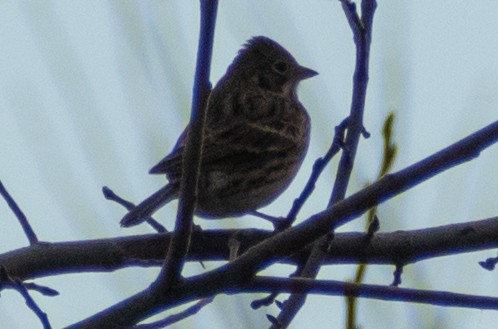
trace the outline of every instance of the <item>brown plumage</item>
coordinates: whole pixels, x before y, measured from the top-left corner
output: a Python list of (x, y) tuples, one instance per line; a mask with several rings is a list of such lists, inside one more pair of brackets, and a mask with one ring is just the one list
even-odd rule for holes
[[(280, 195), (288, 186), (296, 175), (308, 148), (310, 127), (308, 114), (298, 99), (296, 91), (298, 83), (302, 80), (316, 75), (317, 72), (299, 65), (290, 53), (277, 43), (269, 38), (260, 36), (252, 38), (241, 50), (231, 65), (212, 91), (208, 103), (205, 126), (196, 214), (206, 218), (219, 218), (242, 215), (268, 204)], [(122, 226), (132, 226), (141, 222), (165, 204), (178, 196), (182, 170), (182, 163), (187, 127), (180, 137), (172, 152), (149, 171), (153, 174), (166, 174), (169, 183), (130, 211), (121, 221)]]

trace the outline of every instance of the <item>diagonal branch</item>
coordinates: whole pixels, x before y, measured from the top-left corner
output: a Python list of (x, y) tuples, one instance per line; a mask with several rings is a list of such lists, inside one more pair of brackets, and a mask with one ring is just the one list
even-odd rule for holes
[[(331, 206), (345, 197), (353, 167), (358, 145), (364, 128), (363, 123), (363, 118), (368, 80), (368, 73), (371, 32), (373, 17), (376, 7), (376, 0), (362, 0), (362, 20), (358, 15), (355, 4), (348, 0), (341, 0), (342, 6), (352, 30), (356, 47), (356, 66), (353, 79), (353, 88), (351, 109), (348, 121), (348, 128), (345, 143), (345, 150), (342, 154), (328, 206)], [(326, 234), (316, 242), (308, 260), (302, 269), (298, 270), (301, 277), (313, 278), (317, 276), (321, 264), (325, 256), (325, 251), (331, 240), (331, 235)], [(286, 328), (305, 302), (306, 296), (301, 294), (293, 294), (289, 298), (278, 318), (278, 325), (274, 324), (270, 328)], [(325, 229), (324, 233), (330, 231)]]
[(196, 203), (198, 179), (200, 168), (200, 159), (203, 140), (203, 130), (210, 87), (209, 78), (218, 0), (201, 0), (201, 21), (199, 43), (193, 94), (190, 124), (186, 147), (184, 153), (183, 169), (178, 209), (173, 238), (171, 242), (165, 264), (155, 283), (157, 289), (162, 290), (177, 282), (180, 278), (187, 252), (189, 247), (193, 221), (193, 215)]
[[(103, 194), (106, 199), (113, 201), (123, 206), (129, 211), (133, 210), (137, 206), (129, 201), (124, 199), (116, 194), (113, 190), (106, 186), (105, 185), (102, 189)], [(159, 233), (163, 233), (167, 231), (165, 227), (150, 216), (146, 216), (145, 220), (151, 227)]]
[(443, 291), (423, 290), (368, 284), (359, 284), (330, 280), (318, 280), (306, 278), (279, 278), (258, 276), (252, 281), (247, 283), (247, 290), (253, 292), (257, 292), (278, 291), (283, 293), (288, 292), (311, 293), (333, 296), (351, 296), (392, 301), (398, 301), (443, 306), (460, 307), (482, 309), (498, 310), (498, 298), (494, 297), (462, 294)]
[[(352, 171), (357, 149), (362, 132), (364, 128), (363, 123), (363, 115), (365, 106), (367, 87), (369, 78), (368, 74), (372, 23), (372, 19), (367, 20), (370, 25), (364, 25), (361, 21), (356, 11), (354, 3), (342, 0), (342, 4), (343, 8), (352, 29), (356, 47), (356, 66), (353, 78), (353, 88), (351, 108), (348, 123), (348, 131), (345, 141), (345, 147), (347, 151), (343, 152), (340, 161), (331, 197), (328, 205), (330, 206), (340, 200), (344, 199), (347, 189)], [(362, 16), (369, 16), (373, 17), (376, 6), (375, 0), (362, 0), (362, 4), (369, 3), (368, 11), (362, 10)]]
[(34, 245), (39, 241), (35, 233), (25, 215), (15, 201), (10, 195), (1, 181), (0, 182), (0, 193), (3, 197), (17, 218), (23, 229), (25, 234), (29, 241), (30, 245)]
[(210, 304), (214, 299), (214, 297), (207, 297), (200, 300), (193, 305), (189, 307), (183, 311), (176, 314), (171, 315), (164, 319), (155, 322), (142, 325), (138, 325), (133, 327), (132, 329), (157, 329), (164, 328), (182, 320), (195, 314), (199, 312), (206, 306)]
[(297, 252), (304, 246), (311, 243), (328, 231), (346, 223), (360, 216), (373, 206), (388, 200), (399, 194), (444, 171), (477, 157), (481, 151), (498, 141), (498, 120), (489, 125), (444, 149), (398, 172), (385, 176), (375, 183), (291, 228), (285, 230), (251, 248), (232, 262), (198, 276), (185, 280), (184, 284), (175, 286), (165, 291), (147, 289), (91, 317), (69, 327), (73, 329), (80, 328), (116, 328), (129, 326), (162, 310), (196, 299), (217, 294), (228, 286), (243, 284), (253, 278), (253, 274), (271, 265), (273, 260), (283, 258)]
[(335, 133), (332, 143), (324, 156), (316, 160), (313, 166), (312, 172), (309, 179), (299, 197), (295, 199), (291, 208), (287, 216), (280, 226), (279, 229), (284, 229), (292, 226), (297, 217), (297, 215), (306, 201), (314, 190), (316, 182), (326, 166), (335, 155), (340, 151), (343, 146), (343, 142), (344, 132), (347, 126), (348, 120), (347, 118), (342, 121), (340, 125), (336, 126)]
[(39, 319), (42, 324), (44, 329), (50, 329), (52, 328), (48, 319), (48, 317), (46, 313), (42, 311), (42, 309), (38, 306), (34, 300), (30, 295), (28, 291), (24, 286), (23, 283), (16, 279), (15, 283), (14, 288), (24, 297), (26, 305), (32, 310)]
[(25, 300), (26, 305), (32, 310), (39, 319), (42, 324), (44, 329), (52, 329), (46, 313), (42, 311), (40, 307), (36, 303), (29, 293), (27, 288), (34, 288), (40, 292), (50, 294), (48, 295), (54, 296), (58, 294), (57, 292), (47, 287), (43, 287), (33, 284), (25, 284), (18, 279), (12, 279), (6, 271), (5, 267), (2, 265), (0, 265), (0, 291), (4, 288), (10, 288), (18, 291), (22, 295)]

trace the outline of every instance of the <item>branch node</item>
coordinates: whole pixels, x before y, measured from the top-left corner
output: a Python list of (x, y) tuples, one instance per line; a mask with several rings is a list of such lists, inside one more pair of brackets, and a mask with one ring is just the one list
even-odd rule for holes
[(263, 306), (268, 306), (275, 302), (275, 300), (278, 295), (278, 293), (277, 292), (273, 292), (266, 297), (259, 299), (255, 300), (252, 302), (251, 303), (251, 308), (255, 310), (260, 308)]
[(282, 327), (282, 323), (274, 316), (269, 314), (266, 314), (266, 316), (269, 321), (272, 325), (273, 326), (277, 328), (281, 328)]
[[(102, 193), (107, 200), (113, 201), (123, 206), (129, 211), (135, 208), (135, 204), (123, 198), (116, 194), (113, 190), (106, 186), (102, 187)], [(167, 229), (162, 225), (150, 216), (149, 216), (144, 219), (156, 232), (161, 233), (166, 233)]]
[(479, 265), (483, 268), (489, 271), (493, 271), (495, 268), (495, 267), (498, 262), (498, 255), (497, 257), (489, 258), (484, 261), (479, 262)]
[(335, 135), (327, 153), (322, 157), (316, 160), (313, 165), (312, 172), (309, 179), (298, 198), (294, 199), (293, 205), (285, 219), (279, 222), (274, 223), (275, 231), (278, 232), (292, 226), (297, 217), (297, 215), (306, 201), (312, 193), (315, 187), (315, 184), (325, 167), (330, 161), (341, 149), (346, 150), (344, 139), (345, 131), (348, 126), (348, 118), (345, 118), (340, 124), (335, 127)]
[[(260, 218), (268, 221), (273, 225), (275, 232), (277, 232), (281, 230), (285, 223), (285, 218), (268, 215), (260, 212), (256, 210), (252, 210), (249, 214)], [(295, 200), (294, 203), (296, 202)]]
[(402, 282), (401, 277), (403, 270), (404, 264), (399, 263), (397, 264), (396, 265), (395, 270), (393, 273), (394, 278), (392, 283), (391, 286), (398, 287)]
[(40, 292), (46, 291), (52, 293), (58, 294), (56, 291), (47, 287), (38, 286), (32, 283), (25, 284), (20, 280), (16, 278), (11, 278), (6, 269), (4, 265), (0, 265), (0, 291), (2, 287), (8, 287), (14, 289), (19, 292), (24, 299), (26, 304), (35, 314), (39, 319), (42, 324), (44, 329), (51, 329), (47, 314), (43, 312), (30, 295), (28, 291), (28, 288), (34, 289)]
[(380, 222), (378, 217), (375, 214), (372, 220), (369, 224), (365, 238), (368, 242), (370, 242), (376, 232), (378, 232), (380, 228)]

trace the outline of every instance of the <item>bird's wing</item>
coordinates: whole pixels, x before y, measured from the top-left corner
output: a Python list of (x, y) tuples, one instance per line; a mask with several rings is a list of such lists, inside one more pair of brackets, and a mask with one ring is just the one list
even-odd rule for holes
[(188, 132), (189, 126), (187, 126), (179, 137), (173, 149), (170, 153), (154, 166), (150, 169), (149, 174), (166, 174), (169, 176), (176, 176), (180, 177), (182, 168), (183, 149), (184, 149)]

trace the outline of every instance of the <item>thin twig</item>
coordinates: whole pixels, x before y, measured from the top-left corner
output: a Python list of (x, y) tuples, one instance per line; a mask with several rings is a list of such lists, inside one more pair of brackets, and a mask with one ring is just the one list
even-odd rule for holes
[(395, 265), (395, 270), (393, 273), (393, 281), (391, 285), (391, 286), (398, 287), (402, 282), (401, 276), (403, 272), (404, 265), (400, 263)]
[(59, 295), (59, 292), (56, 290), (46, 286), (39, 285), (35, 283), (31, 282), (28, 283), (24, 282), (23, 284), (26, 289), (36, 291), (41, 294), (45, 296), (54, 297)]
[(16, 290), (24, 297), (26, 305), (32, 310), (39, 319), (45, 329), (51, 329), (47, 314), (42, 311), (28, 292), (28, 288), (35, 289), (40, 292), (49, 294), (55, 295), (51, 293), (59, 294), (56, 291), (47, 287), (38, 286), (34, 284), (24, 284), (21, 280), (10, 277), (3, 263), (0, 267), (0, 291), (4, 288), (11, 288)]
[(281, 217), (272, 216), (267, 214), (265, 214), (256, 210), (254, 210), (247, 213), (249, 214), (260, 218), (265, 220), (269, 222), (273, 225), (275, 231), (280, 231), (282, 226), (285, 222), (285, 218)]
[(347, 128), (348, 117), (346, 118), (337, 126), (336, 126), (334, 138), (326, 154), (322, 157), (316, 160), (313, 166), (312, 172), (309, 179), (299, 197), (294, 200), (293, 205), (280, 228), (282, 230), (292, 226), (297, 217), (297, 215), (306, 201), (312, 193), (315, 187), (316, 182), (326, 166), (335, 155), (340, 151), (343, 146), (344, 133)]
[(491, 257), (493, 258), (488, 258), (484, 261), (479, 262), (479, 265), (483, 268), (489, 271), (493, 271), (495, 269), (496, 265), (498, 262), (498, 257)]
[(391, 301), (399, 301), (449, 307), (459, 307), (477, 309), (481, 309), (498, 310), (498, 298), (494, 297), (463, 294), (441, 291), (413, 289), (379, 285), (367, 284), (360, 284), (331, 280), (319, 280), (303, 278), (280, 278), (259, 276), (246, 284), (246, 291), (257, 292), (278, 290), (282, 293), (288, 292), (311, 293), (333, 296), (353, 296)]
[[(368, 81), (369, 51), (370, 51), (371, 27), (372, 19), (367, 20), (370, 25), (364, 25), (357, 12), (355, 4), (348, 1), (341, 1), (344, 11), (352, 30), (356, 48), (356, 65), (353, 80), (353, 90), (351, 108), (348, 123), (348, 131), (346, 136), (345, 145), (348, 151), (343, 153), (339, 165), (333, 190), (329, 202), (329, 206), (344, 198), (350, 178), (360, 138), (364, 130), (363, 119)], [(375, 0), (362, 0), (362, 3), (369, 2), (372, 4), (368, 8), (371, 12), (362, 11), (362, 16), (366, 16), (373, 17), (376, 6)], [(365, 8), (364, 4), (361, 9)]]
[(30, 295), (28, 291), (24, 286), (21, 281), (17, 280), (15, 280), (16, 283), (14, 287), (24, 298), (27, 306), (32, 310), (39, 319), (43, 325), (43, 329), (50, 329), (52, 328), (48, 319), (48, 318), (47, 314), (43, 312)]
[[(310, 177), (298, 198), (295, 199), (291, 208), (286, 218), (282, 219), (268, 216), (255, 211), (253, 213), (272, 222), (277, 233), (292, 226), (296, 219), (299, 212), (314, 190), (316, 182), (326, 166), (331, 160), (344, 146), (344, 135), (348, 122), (349, 118), (345, 118), (339, 125), (335, 127), (335, 135), (329, 149), (323, 157), (317, 159), (314, 164)], [(278, 294), (272, 293), (271, 295), (262, 300), (274, 300)], [(368, 134), (365, 129), (365, 135), (369, 135)]]
[[(17, 281), (12, 278), (7, 271), (5, 264), (0, 262), (0, 291), (4, 289), (9, 288), (17, 289)], [(26, 289), (36, 291), (41, 294), (45, 296), (53, 297), (59, 295), (58, 291), (49, 287), (36, 284), (32, 282), (28, 283), (22, 282), (23, 285)]]
[(203, 308), (211, 303), (214, 299), (214, 297), (208, 297), (200, 300), (196, 303), (183, 311), (173, 315), (169, 316), (162, 320), (147, 324), (134, 326), (131, 328), (136, 329), (157, 329), (164, 328), (175, 323), (180, 321), (197, 313)]
[(262, 307), (263, 306), (268, 306), (272, 304), (274, 302), (278, 295), (278, 292), (273, 292), (266, 297), (255, 300), (251, 302), (251, 308), (254, 309), (258, 309)]
[[(389, 113), (385, 121), (382, 129), (383, 141), (383, 148), (381, 166), (376, 179), (380, 179), (388, 173), (393, 165), (397, 152), (397, 146), (393, 141), (394, 113)], [(346, 329), (352, 329), (357, 328), (357, 311), (358, 297), (346, 297), (346, 304), (347, 308), (346, 313)], [(374, 235), (380, 229), (380, 222), (377, 216), (377, 207), (375, 206), (369, 210), (367, 217), (367, 231), (365, 237), (368, 243), (371, 241)], [(364, 276), (365, 276), (368, 263), (366, 262), (358, 265), (353, 283), (359, 284), (363, 283)], [(368, 244), (367, 248), (371, 246)]]
[(10, 208), (17, 218), (23, 229), (25, 234), (27, 237), (30, 244), (31, 245), (38, 243), (38, 239), (34, 231), (28, 221), (25, 215), (15, 201), (10, 195), (0, 180), (0, 193), (3, 197), (7, 203)]
[[(134, 209), (136, 205), (129, 201), (119, 196), (112, 190), (109, 187), (105, 186), (102, 189), (104, 196), (107, 200), (110, 200), (115, 202), (121, 205), (127, 209), (128, 210)], [(145, 220), (151, 227), (159, 233), (164, 233), (168, 231), (165, 227), (150, 216), (149, 216), (145, 218)]]

